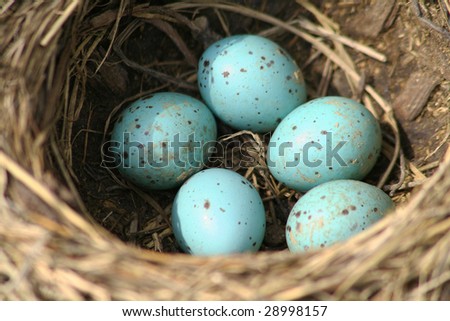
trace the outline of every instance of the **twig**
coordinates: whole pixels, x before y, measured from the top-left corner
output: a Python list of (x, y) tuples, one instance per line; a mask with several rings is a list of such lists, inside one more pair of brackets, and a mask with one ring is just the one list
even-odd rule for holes
[(380, 53), (374, 49), (360, 43), (356, 42), (356, 41), (345, 36), (340, 35), (326, 29), (322, 27), (316, 25), (306, 19), (303, 18), (292, 21), (292, 25), (296, 23), (302, 28), (316, 35), (321, 36), (334, 41), (337, 41), (366, 55), (372, 58), (381, 62), (385, 62), (388, 60), (384, 54)]
[(424, 172), (428, 170), (433, 169), (439, 166), (440, 165), (440, 161), (436, 161), (432, 162), (428, 164), (422, 166), (418, 168), (421, 172)]
[(2, 151), (0, 151), (0, 166), (4, 168), (15, 178), (23, 184), (43, 201), (57, 212), (61, 213), (71, 224), (83, 231), (90, 237), (97, 242), (103, 242), (98, 232), (94, 227), (95, 225), (88, 221), (71, 208), (63, 201), (58, 198), (49, 188), (30, 174), (6, 154)]
[(64, 11), (54, 23), (50, 29), (40, 42), (40, 46), (46, 47), (58, 31), (60, 31), (62, 26), (71, 15), (79, 3), (79, 0), (73, 0), (67, 7)]
[(60, 172), (64, 178), (75, 200), (77, 205), (83, 214), (87, 217), (91, 218), (90, 214), (85, 205), (85, 204), (81, 198), (77, 188), (74, 182), (71, 178), (75, 178), (76, 182), (79, 183), (78, 178), (71, 171), (71, 167), (68, 167), (62, 156), (59, 148), (55, 138), (52, 138), (50, 146), (54, 155), (54, 157), (60, 169)]
[(188, 47), (180, 35), (172, 25), (163, 20), (155, 19), (151, 19), (146, 21), (153, 25), (165, 33), (179, 49), (185, 57), (187, 62), (193, 67), (197, 67), (197, 59)]
[(186, 82), (177, 78), (170, 76), (166, 74), (147, 67), (145, 67), (129, 59), (122, 50), (121, 46), (127, 37), (135, 30), (140, 26), (141, 22), (138, 21), (129, 25), (127, 29), (122, 32), (118, 37), (117, 41), (113, 44), (113, 49), (122, 61), (129, 67), (139, 71), (145, 73), (154, 78), (168, 82), (176, 85), (180, 87), (192, 90), (196, 90), (198, 88), (194, 85)]
[(426, 182), (426, 178), (425, 180), (411, 181), (413, 182), (404, 183), (399, 186), (398, 185), (397, 183), (392, 185), (388, 185), (384, 186), (384, 190), (390, 192), (389, 195), (392, 196), (394, 195), (396, 191), (401, 191), (412, 188), (422, 185)]
[(446, 20), (448, 26), (450, 27), (450, 2), (447, 0), (439, 0), (439, 4), (445, 20)]
[(423, 174), (421, 170), (417, 168), (414, 164), (408, 161), (407, 160), (406, 164), (409, 168), (415, 179), (423, 180), (427, 178), (427, 176)]
[(320, 97), (326, 95), (332, 77), (333, 71), (333, 67), (330, 59), (327, 59), (324, 66), (322, 74), (322, 77), (317, 90)]
[(9, 10), (10, 7), (14, 4), (15, 0), (9, 0), (8, 2), (4, 3), (1, 7), (0, 12), (0, 16), (2, 16), (5, 12)]
[(448, 129), (444, 137), (444, 138), (439, 144), (430, 154), (425, 157), (424, 161), (428, 160), (430, 158), (437, 153), (438, 150), (444, 145), (449, 143), (450, 131), (450, 122), (448, 125)]
[(437, 25), (428, 19), (424, 17), (421, 6), (420, 5), (418, 1), (419, 0), (412, 0), (411, 2), (411, 6), (413, 11), (416, 15), (420, 22), (424, 24), (434, 30), (438, 32), (449, 39), (450, 39), (450, 32), (447, 30)]
[(111, 40), (108, 47), (106, 52), (103, 58), (97, 67), (95, 73), (97, 73), (109, 55), (113, 47), (114, 41), (117, 35), (118, 30), (119, 28), (119, 24), (124, 13), (126, 8), (126, 2), (124, 1), (120, 1), (120, 5), (118, 10), (117, 13), (112, 31), (110, 36)]
[(86, 124), (86, 129), (89, 129), (86, 131), (84, 143), (83, 154), (82, 162), (83, 164), (86, 162), (87, 156), (87, 152), (89, 144), (89, 131), (91, 123), (92, 118), (93, 110), (92, 108), (89, 109), (88, 118)]
[(325, 15), (312, 4), (309, 1), (305, 0), (296, 0), (296, 2), (314, 15), (322, 25), (326, 25), (330, 27), (334, 30), (339, 30), (339, 25), (337, 24)]
[(406, 169), (405, 162), (405, 158), (403, 153), (401, 153), (400, 156), (400, 176), (399, 181), (395, 184), (391, 185), (390, 192), (389, 196), (390, 194), (391, 198), (399, 188), (400, 189), (401, 186), (403, 186), (406, 176)]
[(219, 10), (215, 9), (214, 8), (214, 12), (217, 17), (218, 18), (220, 23), (222, 27), (222, 28), (227, 36), (231, 36), (231, 33), (227, 24), (224, 17), (223, 16)]
[(304, 63), (301, 67), (303, 68), (301, 69), (305, 69), (317, 59), (322, 53), (319, 51), (315, 51), (314, 53), (310, 55), (310, 56)]
[[(319, 26), (306, 19), (302, 18), (301, 19), (297, 19), (287, 22), (289, 24), (294, 26), (297, 25), (301, 28), (313, 34), (323, 37), (330, 40), (339, 42), (364, 54), (369, 57), (382, 62), (388, 61), (385, 55), (368, 46), (367, 46), (345, 36), (343, 36)], [(273, 27), (259, 33), (259, 35), (264, 36), (268, 36), (276, 32), (281, 27)]]

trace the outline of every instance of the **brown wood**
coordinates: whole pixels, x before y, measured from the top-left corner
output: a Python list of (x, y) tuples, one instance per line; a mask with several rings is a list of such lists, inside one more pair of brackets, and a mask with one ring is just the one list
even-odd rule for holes
[(420, 70), (413, 73), (408, 80), (404, 88), (394, 102), (393, 106), (396, 116), (402, 120), (413, 120), (418, 117), (428, 101), (430, 95), (436, 86), (442, 81), (442, 77), (439, 73), (431, 71), (424, 71)]

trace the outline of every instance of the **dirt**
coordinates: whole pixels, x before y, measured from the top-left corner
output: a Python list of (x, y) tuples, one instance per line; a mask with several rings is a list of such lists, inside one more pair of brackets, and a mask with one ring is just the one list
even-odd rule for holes
[[(105, 40), (89, 65), (90, 73), (86, 102), (74, 129), (73, 148), (73, 167), (79, 182), (79, 191), (91, 214), (97, 222), (124, 241), (141, 247), (159, 251), (173, 252), (178, 250), (170, 230), (169, 220), (170, 206), (176, 191), (164, 191), (147, 194), (147, 199), (114, 179), (110, 172), (101, 166), (101, 149), (105, 124), (113, 108), (128, 98), (152, 88), (176, 91), (199, 97), (198, 92), (195, 88), (195, 69), (159, 26), (142, 23), (121, 48), (127, 58), (144, 66), (185, 81), (183, 85), (156, 79), (124, 62), (123, 58), (113, 51), (96, 74), (98, 63), (105, 55), (109, 43)], [(420, 23), (409, 2), (398, 1), (391, 5), (377, 1), (314, 1), (322, 11), (340, 25), (343, 34), (357, 41), (373, 47), (387, 56), (387, 63), (376, 61), (352, 50), (348, 50), (359, 69), (365, 75), (366, 83), (371, 85), (389, 102), (393, 104), (402, 132), (402, 145), (406, 158), (418, 167), (431, 164), (441, 158), (449, 142), (450, 74), (450, 39)], [(268, 202), (268, 231), (262, 250), (279, 250), (285, 248), (283, 223), (299, 195), (295, 192)], [(212, 37), (225, 34), (217, 15), (210, 11), (208, 15), (210, 38), (195, 39), (190, 31), (176, 25), (176, 29), (196, 59)], [(252, 1), (241, 1), (286, 20), (298, 14), (309, 16), (306, 11), (293, 2), (285, 9), (286, 2)], [(256, 33), (269, 25), (233, 14), (223, 13), (222, 17), (229, 24), (231, 33)], [(275, 38), (300, 62), (313, 53), (310, 46), (293, 35), (286, 33)], [(320, 83), (324, 62), (322, 57), (304, 70), (305, 79), (310, 89), (315, 89)], [(447, 27), (438, 2), (427, 2), (424, 15), (443, 27)], [(343, 73), (336, 69), (328, 94), (349, 94)], [(387, 165), (388, 160), (382, 157), (368, 180), (374, 182)], [(416, 83), (434, 81), (433, 86), (424, 84), (421, 99), (408, 99), (422, 87)], [(387, 183), (395, 185), (400, 174), (397, 167)], [(435, 166), (429, 166), (422, 174), (429, 175), (435, 170)], [(229, 133), (230, 129), (220, 125), (221, 133)], [(407, 82), (413, 74), (419, 80)], [(151, 205), (154, 200), (160, 207)], [(122, 28), (128, 23), (125, 18)], [(262, 197), (272, 197), (263, 193)]]
[[(385, 63), (380, 63), (357, 54), (354, 58), (370, 83), (392, 104), (403, 134), (403, 147), (407, 158), (411, 160), (418, 166), (440, 159), (445, 151), (445, 140), (448, 144), (450, 97), (450, 37), (443, 35), (420, 22), (413, 9), (413, 3), (404, 1), (397, 1), (394, 6), (382, 5), (380, 1), (372, 1), (373, 6), (362, 3), (353, 6), (325, 5), (326, 10), (342, 27), (343, 32), (351, 38), (369, 45), (386, 55), (389, 60)], [(436, 2), (426, 1), (426, 5), (423, 9), (423, 14), (439, 26), (445, 27), (444, 13)], [(416, 81), (410, 81), (413, 76)]]

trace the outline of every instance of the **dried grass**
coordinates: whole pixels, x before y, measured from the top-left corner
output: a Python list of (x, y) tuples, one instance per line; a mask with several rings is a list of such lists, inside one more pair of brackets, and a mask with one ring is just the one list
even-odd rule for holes
[[(312, 14), (320, 25), (302, 19), (285, 22), (264, 13), (224, 2), (183, 2), (164, 7), (141, 5), (130, 10), (125, 0), (117, 7), (102, 10), (95, 2), (68, 0), (29, 3), (7, 2), (0, 10), (1, 55), (0, 60), (0, 248), (0, 298), (11, 300), (61, 299), (76, 300), (179, 300), (252, 299), (399, 300), (450, 299), (450, 149), (440, 162), (433, 176), (427, 178), (422, 172), (430, 168), (417, 168), (401, 154), (399, 131), (391, 107), (360, 75), (347, 51), (346, 45), (383, 61), (383, 55), (340, 34), (338, 26), (305, 1), (296, 1)], [(396, 163), (401, 169), (398, 180), (387, 187), (393, 192), (419, 180), (423, 187), (407, 202), (372, 228), (345, 243), (314, 253), (298, 255), (283, 251), (230, 256), (226, 258), (203, 258), (144, 250), (124, 243), (99, 226), (92, 218), (78, 191), (78, 178), (73, 168), (73, 142), (80, 133), (74, 133), (74, 124), (83, 112), (88, 84), (88, 63), (95, 60), (97, 73), (113, 51), (129, 68), (183, 88), (193, 87), (192, 75), (182, 70), (183, 77), (175, 77), (136, 63), (124, 55), (120, 46), (143, 21), (150, 22), (169, 36), (189, 62), (194, 57), (172, 24), (183, 25), (195, 35), (205, 31), (180, 13), (209, 7), (218, 16), (225, 34), (230, 31), (223, 13), (233, 12), (271, 24), (262, 34), (289, 32), (307, 41), (329, 61), (324, 69), (320, 92), (327, 92), (332, 63), (344, 70), (354, 94), (387, 126), (384, 154), (391, 162), (377, 184), (384, 187)], [(271, 206), (280, 199), (288, 199), (296, 195), (271, 179), (263, 157), (257, 157), (258, 162), (242, 169), (237, 162), (232, 164), (235, 169), (245, 174), (266, 197), (265, 201)], [(264, 156), (265, 139), (248, 131), (222, 136), (223, 141), (248, 142), (248, 154)], [(156, 196), (133, 190), (167, 222), (163, 229), (152, 226), (153, 248), (158, 250), (158, 235), (171, 232), (167, 227), (168, 208), (161, 205)], [(124, 101), (112, 111), (103, 133), (85, 128), (85, 154), (90, 135), (106, 135), (111, 120)], [(98, 47), (107, 38), (110, 44), (101, 57), (95, 56)], [(132, 18), (127, 28), (118, 28), (122, 19)], [(132, 188), (117, 178), (113, 179), (123, 187)], [(330, 39), (330, 43), (311, 34)], [(162, 90), (165, 85), (147, 91)]]

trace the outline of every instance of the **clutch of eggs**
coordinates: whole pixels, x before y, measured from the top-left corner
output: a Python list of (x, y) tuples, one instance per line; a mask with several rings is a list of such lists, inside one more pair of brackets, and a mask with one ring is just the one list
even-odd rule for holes
[(262, 133), (274, 130), (280, 121), (291, 111), (306, 100), (305, 84), (302, 73), (295, 61), (286, 51), (277, 44), (266, 38), (254, 35), (235, 35), (224, 38), (214, 43), (204, 52), (199, 61), (198, 72), (198, 85), (202, 98), (217, 117), (229, 126), (239, 130), (249, 130)]
[(215, 119), (210, 110), (201, 102), (189, 96), (183, 94), (167, 92), (160, 92), (135, 101), (120, 114), (113, 129), (111, 137), (111, 149), (116, 159), (116, 166), (123, 177), (145, 190), (157, 190), (174, 188), (180, 185), (191, 175), (201, 170), (209, 155), (209, 147), (214, 144), (217, 137), (217, 131)]

